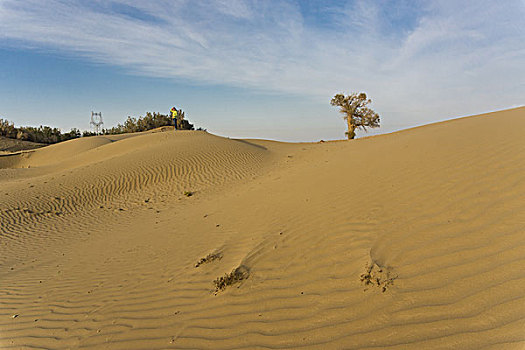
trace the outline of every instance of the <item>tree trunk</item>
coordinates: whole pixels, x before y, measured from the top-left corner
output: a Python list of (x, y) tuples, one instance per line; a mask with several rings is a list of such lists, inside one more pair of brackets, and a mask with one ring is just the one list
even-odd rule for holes
[(346, 133), (349, 140), (352, 139), (354, 139), (356, 135), (355, 132), (355, 127), (351, 122), (350, 117), (347, 122), (348, 122), (348, 131)]

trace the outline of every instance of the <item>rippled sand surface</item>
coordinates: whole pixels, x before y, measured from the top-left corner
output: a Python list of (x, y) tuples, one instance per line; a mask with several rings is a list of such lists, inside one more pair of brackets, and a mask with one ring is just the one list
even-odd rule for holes
[(525, 349), (525, 107), (414, 128), (392, 134), (349, 141), (295, 144), (258, 140), (233, 140), (201, 132), (176, 132), (167, 128), (146, 133), (82, 138), (34, 150), (0, 154), (0, 348), (22, 349), (293, 349)]

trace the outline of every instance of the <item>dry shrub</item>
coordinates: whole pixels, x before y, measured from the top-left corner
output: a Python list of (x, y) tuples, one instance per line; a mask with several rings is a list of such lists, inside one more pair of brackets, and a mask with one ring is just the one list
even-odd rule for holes
[(216, 293), (220, 291), (225, 289), (225, 288), (248, 278), (250, 274), (249, 270), (246, 266), (242, 265), (233, 270), (232, 272), (221, 277), (219, 277), (214, 281), (215, 287), (215, 291)]

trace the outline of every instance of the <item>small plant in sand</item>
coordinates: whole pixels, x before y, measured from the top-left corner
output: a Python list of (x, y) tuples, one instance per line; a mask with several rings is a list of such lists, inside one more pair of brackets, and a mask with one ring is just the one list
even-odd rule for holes
[(218, 260), (222, 259), (223, 255), (219, 252), (214, 252), (216, 253), (211, 253), (207, 255), (208, 256), (202, 258), (195, 264), (195, 268), (196, 268), (204, 264), (205, 264)]
[(191, 191), (184, 191), (184, 196), (189, 197), (193, 195), (195, 193)]
[(215, 293), (225, 289), (225, 288), (248, 278), (250, 274), (249, 270), (246, 266), (242, 265), (235, 269), (230, 273), (218, 278), (214, 281), (215, 289)]
[(366, 127), (374, 128), (379, 127), (380, 119), (379, 115), (371, 109), (366, 106), (372, 102), (367, 97), (366, 93), (362, 92), (360, 93), (353, 93), (350, 95), (346, 96), (342, 94), (336, 94), (331, 101), (331, 105), (340, 107), (340, 113), (342, 113), (348, 125), (348, 131), (345, 133), (349, 139), (355, 139), (355, 131), (357, 128), (361, 128), (366, 131)]
[(366, 265), (366, 272), (360, 275), (360, 280), (366, 287), (371, 286), (375, 286), (380, 288), (383, 293), (392, 285), (394, 284), (394, 281), (398, 276), (393, 273), (391, 268), (383, 267), (380, 266), (376, 263), (372, 263)]

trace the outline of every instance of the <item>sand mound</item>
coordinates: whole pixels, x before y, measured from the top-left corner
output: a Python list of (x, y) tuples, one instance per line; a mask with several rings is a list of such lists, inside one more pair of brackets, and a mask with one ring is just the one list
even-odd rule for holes
[(37, 148), (45, 146), (45, 144), (38, 143), (8, 138), (0, 136), (0, 154), (3, 152), (17, 152), (23, 150), (28, 150)]
[(0, 170), (0, 265), (0, 348), (112, 348), (129, 349), (201, 348), (422, 349), (522, 349), (525, 345), (525, 215), (523, 210), (525, 162), (525, 108), (511, 110), (455, 120), (382, 136), (348, 142), (327, 142), (320, 144), (288, 144), (266, 141), (224, 139), (202, 132), (162, 132), (75, 140), (32, 152)]
[[(123, 212), (138, 207), (150, 206), (154, 203), (178, 200), (185, 191), (199, 192), (204, 190), (213, 191), (213, 187), (239, 181), (256, 173), (269, 154), (264, 148), (221, 138), (202, 132), (174, 132), (161, 134), (149, 133), (135, 135), (114, 141), (102, 136), (73, 140), (34, 151), (30, 154), (21, 154), (17, 166), (34, 173), (33, 178), (26, 173), (21, 181), (14, 181), (4, 188), (1, 217), (5, 237), (14, 239), (13, 244), (21, 244), (21, 249), (26, 249), (25, 240), (39, 240), (44, 236), (41, 231), (37, 232), (33, 229), (41, 224), (42, 220), (54, 225), (64, 216), (73, 217), (71, 225), (81, 225), (83, 221), (98, 220), (102, 210)], [(53, 240), (62, 236), (59, 232), (52, 233)], [(13, 238), (22, 236), (23, 242)]]

